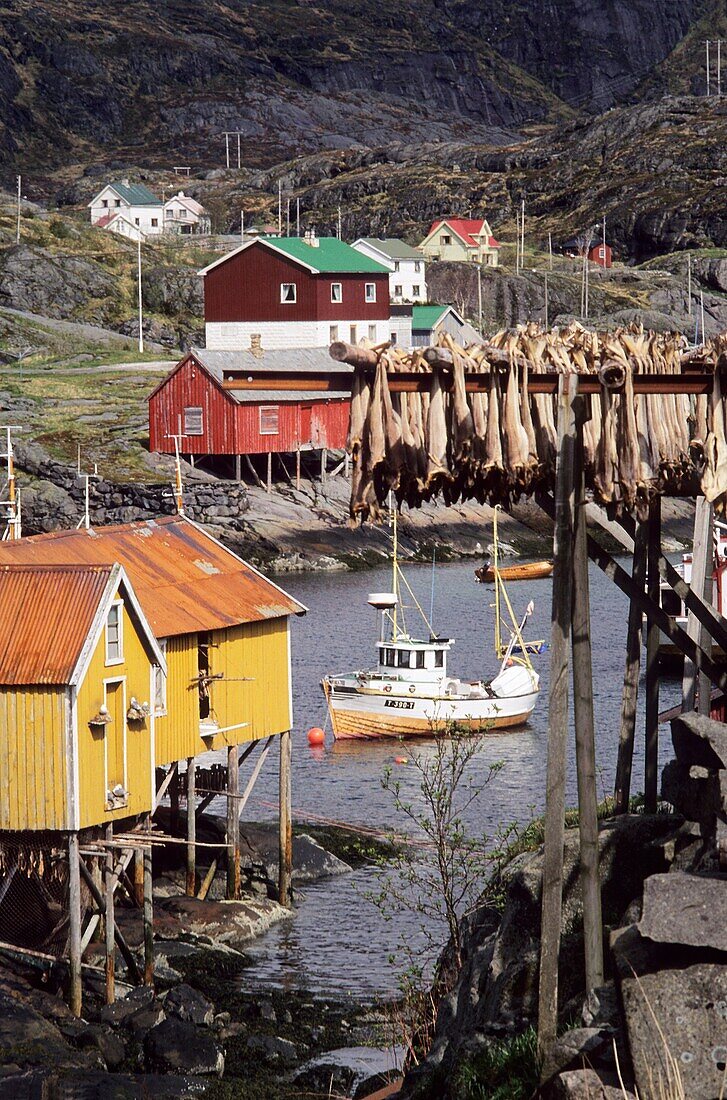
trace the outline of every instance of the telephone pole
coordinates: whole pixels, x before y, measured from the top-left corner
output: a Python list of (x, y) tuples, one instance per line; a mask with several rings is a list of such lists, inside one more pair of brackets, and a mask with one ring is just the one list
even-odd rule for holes
[(706, 52), (706, 95), (710, 97), (710, 40), (705, 40)]
[(137, 267), (138, 289), (138, 313), (139, 333), (138, 348), (140, 353), (144, 353), (143, 319), (142, 281), (141, 237), (137, 242), (138, 248)]
[(19, 174), (17, 177), (17, 209), (16, 232), (16, 244), (20, 244), (21, 214), (21, 188), (22, 178)]
[(282, 180), (279, 179), (278, 184), (278, 232), (281, 237), (282, 235)]
[(721, 98), (721, 40), (717, 40), (717, 96)]

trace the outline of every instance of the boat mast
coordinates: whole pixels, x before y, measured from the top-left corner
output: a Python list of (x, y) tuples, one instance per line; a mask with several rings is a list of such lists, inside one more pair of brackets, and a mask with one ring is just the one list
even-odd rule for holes
[(500, 580), (498, 558), (498, 536), (497, 519), (499, 506), (496, 505), (493, 513), (493, 568), (495, 583), (495, 651), (498, 658), (502, 655), (502, 645), (500, 611)]
[(398, 558), (398, 537), (397, 514), (396, 509), (393, 505), (392, 497), (390, 493), (389, 502), (392, 516), (393, 536), (393, 549), (392, 578), (393, 585), (392, 590), (397, 595), (397, 603), (394, 605), (392, 618), (393, 632), (392, 640), (396, 642), (398, 635), (398, 627), (397, 614), (399, 591)]

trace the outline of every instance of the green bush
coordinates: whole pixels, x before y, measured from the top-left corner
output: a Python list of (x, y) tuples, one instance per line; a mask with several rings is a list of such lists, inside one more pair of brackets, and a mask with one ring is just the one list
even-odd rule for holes
[(537, 1037), (534, 1028), (530, 1029), (508, 1041), (494, 1042), (485, 1047), (470, 1060), (460, 1065), (455, 1071), (450, 1089), (450, 1095), (458, 1100), (528, 1100), (537, 1086), (539, 1079), (539, 1068), (537, 1054)]

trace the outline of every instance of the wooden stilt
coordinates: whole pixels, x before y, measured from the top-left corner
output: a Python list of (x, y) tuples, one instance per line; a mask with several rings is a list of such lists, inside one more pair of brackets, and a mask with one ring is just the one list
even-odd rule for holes
[(326, 482), (327, 454), (327, 448), (324, 447), (321, 452), (321, 482), (324, 486)]
[[(132, 981), (139, 983), (142, 977), (135, 959), (129, 947), (118, 926), (114, 926), (114, 938), (128, 967)], [(105, 900), (102, 895), (98, 893), (92, 877), (82, 861), (78, 861), (79, 870), (94, 900), (101, 908), (105, 908)]]
[[(645, 807), (647, 813), (655, 813), (657, 808), (658, 778), (659, 673), (659, 626), (650, 618), (647, 631), (646, 676), (646, 716), (645, 777)], [(652, 498), (649, 506), (647, 564), (647, 589), (650, 600), (658, 604), (660, 600), (659, 567), (661, 515), (661, 498), (657, 495)]]
[(196, 762), (194, 757), (189, 757), (187, 761), (186, 786), (187, 810), (187, 839), (186, 862), (186, 893), (190, 898), (196, 895), (196, 850), (195, 846), (196, 836), (196, 799), (195, 784)]
[(170, 832), (175, 836), (179, 834), (179, 775), (177, 761), (171, 765), (171, 769), (174, 773), (169, 786), (170, 810)]
[(238, 453), (235, 456), (235, 480), (239, 482), (241, 479), (241, 457)]
[(265, 489), (265, 485), (259, 476), (248, 454), (244, 455), (247, 468), (253, 479), (253, 480), (260, 488)]
[[(692, 561), (691, 587), (701, 599), (711, 604), (713, 600), (713, 509), (704, 497), (698, 497), (696, 504)], [(711, 687), (706, 677), (698, 674), (694, 664), (686, 657), (684, 662), (682, 712), (694, 710), (697, 700), (697, 685), (700, 713), (709, 714)], [(702, 649), (711, 654), (711, 639), (709, 634), (696, 618), (693, 612), (688, 612), (687, 631), (689, 636), (699, 642)]]
[(299, 446), (296, 450), (296, 488), (299, 492), (301, 488), (301, 452)]
[[(114, 854), (112, 849), (108, 847), (105, 859), (105, 1003), (110, 1004), (115, 1002), (115, 915), (114, 896), (116, 882), (114, 872)], [(106, 828), (106, 839), (110, 845), (113, 841), (113, 824), (109, 823)]]
[[(143, 851), (143, 885), (144, 889), (143, 904), (144, 952), (144, 985), (153, 986), (154, 982), (153, 916), (153, 900), (152, 891), (153, 887), (152, 870), (152, 847), (150, 843)], [(151, 832), (151, 818), (147, 817), (146, 828), (147, 832)]]
[(68, 839), (68, 857), (69, 865), (68, 888), (69, 922), (69, 952), (70, 974), (69, 1005), (74, 1016), (81, 1017), (82, 1011), (81, 929), (80, 855), (78, 832), (72, 832)]
[[(629, 811), (635, 735), (635, 727), (641, 655), (643, 613), (641, 609), (632, 598), (629, 609), (626, 654), (626, 660), (622, 698), (618, 756), (614, 794), (614, 810), (618, 815)], [(648, 525), (642, 522), (636, 527), (633, 555), (632, 580), (643, 594), (645, 590), (647, 559)]]
[(227, 826), (226, 835), (228, 855), (227, 860), (227, 898), (231, 900), (239, 898), (240, 888), (240, 835), (238, 813), (237, 796), (239, 792), (239, 783), (238, 746), (232, 746), (228, 748), (227, 805)]
[(586, 991), (591, 990), (603, 984), (603, 936), (599, 871), (599, 833), (598, 824), (593, 696), (593, 683), (585, 491), (582, 441), (583, 397), (576, 399), (577, 436), (575, 450), (575, 527), (573, 561), (572, 643), (574, 715), (579, 811), (580, 870), (584, 915), (584, 938)]
[(278, 895), (281, 905), (291, 906), (292, 850), (292, 737), (290, 730), (280, 734), (279, 799), (279, 884)]
[(137, 848), (134, 853), (133, 874), (133, 881), (134, 899), (138, 908), (143, 908), (144, 898), (144, 870), (143, 851)]
[(571, 602), (573, 587), (573, 571), (574, 455), (576, 428), (573, 404), (577, 389), (577, 379), (571, 375), (560, 377), (558, 399), (558, 451), (556, 481), (549, 716), (547, 765), (539, 991), (538, 1044), (543, 1059), (556, 1036), (558, 1000), (558, 972), (561, 926), (564, 827), (568, 709), (568, 646), (571, 630)]
[(269, 495), (272, 491), (272, 452), (268, 452), (267, 459), (267, 478), (266, 489)]
[(350, 455), (348, 451), (346, 451), (344, 457), (344, 475), (346, 480), (348, 480), (350, 475)]

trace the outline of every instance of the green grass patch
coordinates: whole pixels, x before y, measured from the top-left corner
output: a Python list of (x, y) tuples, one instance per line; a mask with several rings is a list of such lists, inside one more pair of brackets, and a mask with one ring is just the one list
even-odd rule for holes
[(510, 1040), (488, 1044), (470, 1060), (463, 1062), (455, 1071), (447, 1096), (461, 1100), (526, 1100), (531, 1096), (539, 1081), (539, 1066), (537, 1054), (537, 1037), (534, 1028), (530, 1029)]

